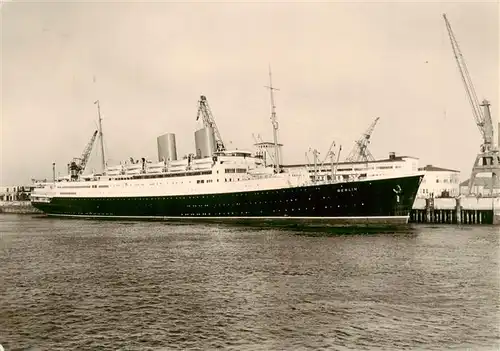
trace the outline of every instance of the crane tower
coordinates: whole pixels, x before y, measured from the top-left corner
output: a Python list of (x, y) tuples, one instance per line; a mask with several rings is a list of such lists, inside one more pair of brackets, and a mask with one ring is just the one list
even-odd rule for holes
[(481, 104), (479, 102), (463, 56), (453, 32), (450, 24), (445, 14), (443, 16), (449, 36), (453, 52), (466, 92), (470, 104), (472, 109), (473, 116), (481, 134), (483, 140), (478, 153), (474, 162), (468, 186), (468, 194), (471, 194), (475, 181), (477, 175), (487, 173), (491, 174), (491, 194), (493, 195), (494, 186), (498, 183), (498, 178), (500, 174), (500, 161), (499, 150), (494, 144), (494, 137), (493, 124), (490, 111), (490, 103), (484, 98)]
[(222, 151), (226, 150), (225, 146), (223, 142), (219, 131), (216, 124), (210, 108), (208, 104), (207, 98), (202, 94), (198, 103), (198, 111), (196, 119), (197, 121), (201, 115), (204, 127), (208, 127), (213, 129), (215, 135), (216, 151)]
[(347, 157), (345, 161), (352, 162), (363, 162), (374, 161), (374, 157), (368, 149), (368, 144), (370, 143), (370, 139), (374, 129), (380, 117), (377, 117), (371, 124), (362, 136), (361, 138), (356, 141), (353, 149)]
[(93, 134), (90, 140), (84, 149), (82, 153), (80, 158), (74, 158), (69, 167), (72, 180), (77, 179), (80, 174), (84, 172), (92, 151), (92, 149), (98, 134), (98, 129)]

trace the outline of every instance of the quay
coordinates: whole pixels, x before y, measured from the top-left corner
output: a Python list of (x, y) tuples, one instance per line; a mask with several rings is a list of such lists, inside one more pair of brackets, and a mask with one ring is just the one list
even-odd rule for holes
[(21, 214), (38, 214), (42, 212), (32, 206), (30, 201), (0, 201), (0, 213)]
[(466, 197), (460, 196), (455, 198), (417, 198), (410, 214), (410, 223), (456, 224), (489, 224), (500, 225), (500, 197)]
[(30, 200), (31, 193), (35, 187), (32, 185), (17, 185), (15, 186), (0, 186), (0, 213), (19, 214), (38, 214), (42, 212), (32, 206)]

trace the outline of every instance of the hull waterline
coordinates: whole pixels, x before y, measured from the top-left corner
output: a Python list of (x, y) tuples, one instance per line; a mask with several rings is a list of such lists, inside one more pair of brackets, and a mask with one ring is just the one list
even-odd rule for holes
[(62, 217), (105, 219), (158, 220), (173, 222), (226, 222), (256, 224), (261, 223), (271, 223), (291, 225), (350, 226), (389, 225), (406, 225), (423, 175), (414, 175), (343, 183), (335, 183), (257, 191), (209, 194), (165, 196), (103, 197), (54, 197), (48, 202), (33, 202), (33, 206), (39, 209), (49, 216)]

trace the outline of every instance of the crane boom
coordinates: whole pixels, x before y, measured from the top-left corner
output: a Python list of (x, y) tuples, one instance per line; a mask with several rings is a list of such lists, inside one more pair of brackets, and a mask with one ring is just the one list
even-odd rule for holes
[(332, 152), (332, 150), (335, 145), (335, 141), (332, 141), (332, 142), (321, 164), (321, 166), (323, 166), (327, 159), (327, 158), (332, 156), (333, 154), (334, 156), (334, 152)]
[(225, 146), (222, 140), (220, 133), (216, 124), (210, 108), (207, 101), (206, 97), (202, 95), (198, 103), (198, 111), (196, 121), (202, 116), (203, 123), (204, 127), (209, 127), (213, 128), (215, 134), (216, 144), (217, 151), (222, 151), (226, 150)]
[[(454, 34), (451, 25), (446, 16), (446, 14), (442, 14), (444, 19), (449, 36), (454, 56), (466, 91), (467, 97), (471, 106), (476, 125), (477, 125), (482, 135), (485, 147), (491, 146), (493, 139), (493, 128), (491, 118), (489, 111), (489, 103), (485, 100), (480, 104), (473, 84), (466, 63)], [(485, 110), (485, 114), (481, 108), (482, 106)]]
[(98, 130), (96, 130), (93, 134), (91, 138), (85, 147), (82, 153), (80, 158), (74, 158), (72, 162), (71, 163), (70, 168), (74, 173), (75, 171), (74, 176), (78, 174), (83, 174), (83, 171), (84, 172), (92, 151), (92, 149), (98, 134)]
[(367, 130), (363, 134), (361, 138), (356, 141), (353, 149), (346, 159), (346, 161), (351, 162), (364, 162), (373, 161), (374, 157), (368, 149), (368, 144), (370, 143), (370, 139), (374, 129), (380, 117), (377, 117), (371, 124)]
[(467, 97), (471, 106), (475, 122), (479, 129), (483, 139), (480, 147), (480, 151), (476, 157), (468, 183), (468, 195), (472, 194), (472, 190), (475, 184), (477, 175), (483, 173), (491, 173), (490, 194), (493, 196), (495, 185), (499, 181), (500, 169), (500, 157), (499, 150), (493, 144), (493, 125), (490, 110), (490, 103), (484, 99), (480, 105), (468, 69), (457, 41), (455, 37), (450, 24), (445, 14), (442, 15), (444, 19), (449, 36), (455, 59), (466, 91)]
[(91, 154), (92, 149), (98, 133), (97, 129), (93, 134), (92, 136), (81, 155), (80, 160), (81, 160), (80, 165), (81, 170), (80, 173), (84, 173), (82, 172), (84, 171)]

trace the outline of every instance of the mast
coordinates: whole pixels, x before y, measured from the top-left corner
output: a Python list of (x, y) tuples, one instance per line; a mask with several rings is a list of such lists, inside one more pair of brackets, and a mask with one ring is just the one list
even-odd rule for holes
[(318, 153), (317, 149), (315, 149), (313, 150), (314, 168), (314, 182), (316, 183), (318, 179), (318, 175), (317, 160), (319, 152)]
[(104, 175), (105, 169), (105, 157), (103, 140), (102, 123), (102, 119), (100, 111), (100, 105), (99, 100), (97, 100), (93, 103), (97, 105), (98, 114), (99, 130), (99, 137), (101, 149), (101, 160), (103, 173)]
[(335, 155), (333, 151), (331, 151), (330, 154), (330, 165), (331, 175), (331, 179), (330, 177), (332, 184), (334, 181), (334, 173), (335, 175), (334, 168), (334, 157)]
[(279, 126), (276, 117), (276, 110), (275, 112), (276, 107), (274, 101), (274, 96), (273, 91), (275, 90), (279, 91), (279, 89), (274, 88), (272, 85), (272, 77), (271, 68), (269, 65), (269, 77), (270, 85), (265, 87), (270, 90), (271, 108), (271, 119), (273, 127), (273, 137), (275, 153), (275, 158), (274, 156), (275, 164), (275, 173), (279, 173), (280, 162), (278, 146), (278, 130)]
[(340, 145), (339, 148), (338, 155), (337, 153), (337, 158), (334, 170), (332, 175), (332, 179), (335, 179), (337, 169), (340, 157), (340, 154), (342, 150), (342, 145)]

